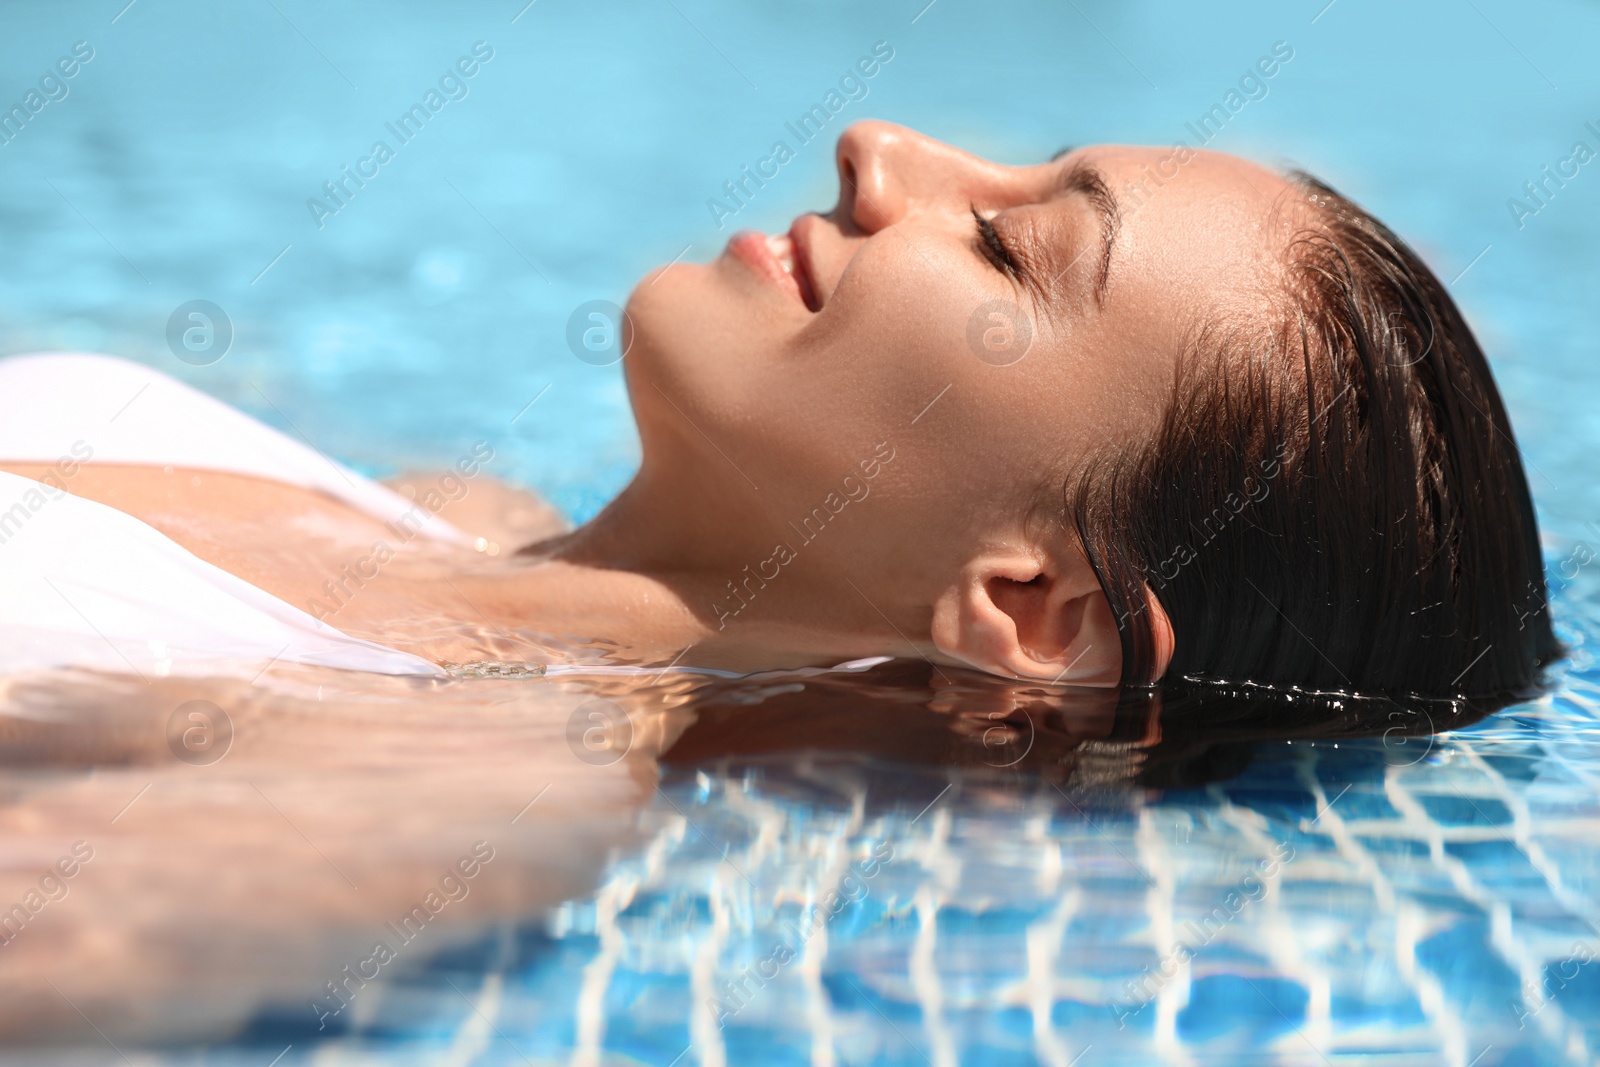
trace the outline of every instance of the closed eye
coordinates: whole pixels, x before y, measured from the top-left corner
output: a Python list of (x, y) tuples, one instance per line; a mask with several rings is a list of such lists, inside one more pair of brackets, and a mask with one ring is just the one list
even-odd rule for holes
[(996, 269), (1013, 278), (1020, 278), (1023, 273), (1021, 264), (1011, 253), (989, 220), (979, 213), (975, 206), (971, 206), (971, 212), (976, 223), (979, 249)]

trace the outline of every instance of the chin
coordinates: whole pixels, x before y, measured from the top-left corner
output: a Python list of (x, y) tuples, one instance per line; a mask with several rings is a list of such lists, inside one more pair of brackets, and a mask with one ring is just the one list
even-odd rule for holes
[(632, 324), (633, 340), (622, 367), (642, 439), (650, 439), (658, 429), (675, 433), (686, 416), (696, 425), (706, 426), (705, 402), (725, 381), (732, 362), (729, 342), (735, 335), (726, 293), (718, 293), (712, 268), (703, 265), (681, 263), (652, 271), (641, 280), (629, 296), (625, 310)]
[(679, 264), (654, 270), (641, 280), (630, 295), (625, 308), (633, 327), (633, 342), (625, 362), (628, 381), (633, 390), (655, 386), (680, 405), (697, 393), (712, 392), (737, 368), (749, 367), (753, 359), (771, 344), (757, 335), (761, 318), (737, 292), (731, 291), (717, 264)]
[(644, 276), (631, 292), (626, 302), (625, 311), (632, 325), (633, 339), (624, 363), (624, 370), (631, 389), (648, 388), (652, 384), (665, 389), (662, 364), (673, 362), (671, 352), (692, 342), (692, 309), (699, 298), (697, 280), (688, 276), (699, 267), (681, 264), (656, 268)]

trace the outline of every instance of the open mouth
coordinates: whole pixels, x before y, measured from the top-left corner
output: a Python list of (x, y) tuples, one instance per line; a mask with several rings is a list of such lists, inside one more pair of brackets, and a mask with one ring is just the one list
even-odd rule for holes
[(813, 312), (820, 310), (821, 304), (813, 280), (805, 248), (791, 230), (788, 234), (770, 236), (754, 231), (741, 231), (729, 241), (728, 248), (731, 253)]

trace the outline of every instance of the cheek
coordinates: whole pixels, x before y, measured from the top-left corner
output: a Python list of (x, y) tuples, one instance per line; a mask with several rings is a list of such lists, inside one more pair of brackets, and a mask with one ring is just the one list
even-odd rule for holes
[(906, 436), (932, 418), (913, 421), (953, 380), (950, 334), (939, 323), (864, 288), (840, 298), (834, 319), (802, 334), (784, 348), (769, 381), (764, 408), (784, 429), (784, 437), (830, 437), (855, 445)]
[(790, 361), (827, 373), (834, 385), (862, 393), (879, 403), (893, 408), (883, 413), (904, 425), (946, 384), (959, 383), (977, 364), (966, 346), (965, 333), (970, 314), (989, 296), (969, 266), (953, 255), (946, 238), (942, 245), (914, 236), (890, 244), (882, 238), (860, 250), (839, 280), (822, 315), (792, 342)]

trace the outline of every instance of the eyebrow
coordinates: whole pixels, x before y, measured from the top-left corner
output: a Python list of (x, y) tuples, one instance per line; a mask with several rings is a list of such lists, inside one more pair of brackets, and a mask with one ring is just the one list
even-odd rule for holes
[(1102, 172), (1088, 161), (1081, 161), (1066, 172), (1059, 187), (1063, 194), (1082, 193), (1099, 215), (1101, 245), (1100, 264), (1095, 287), (1096, 303), (1103, 302), (1108, 283), (1113, 251), (1120, 228), (1120, 207)]

